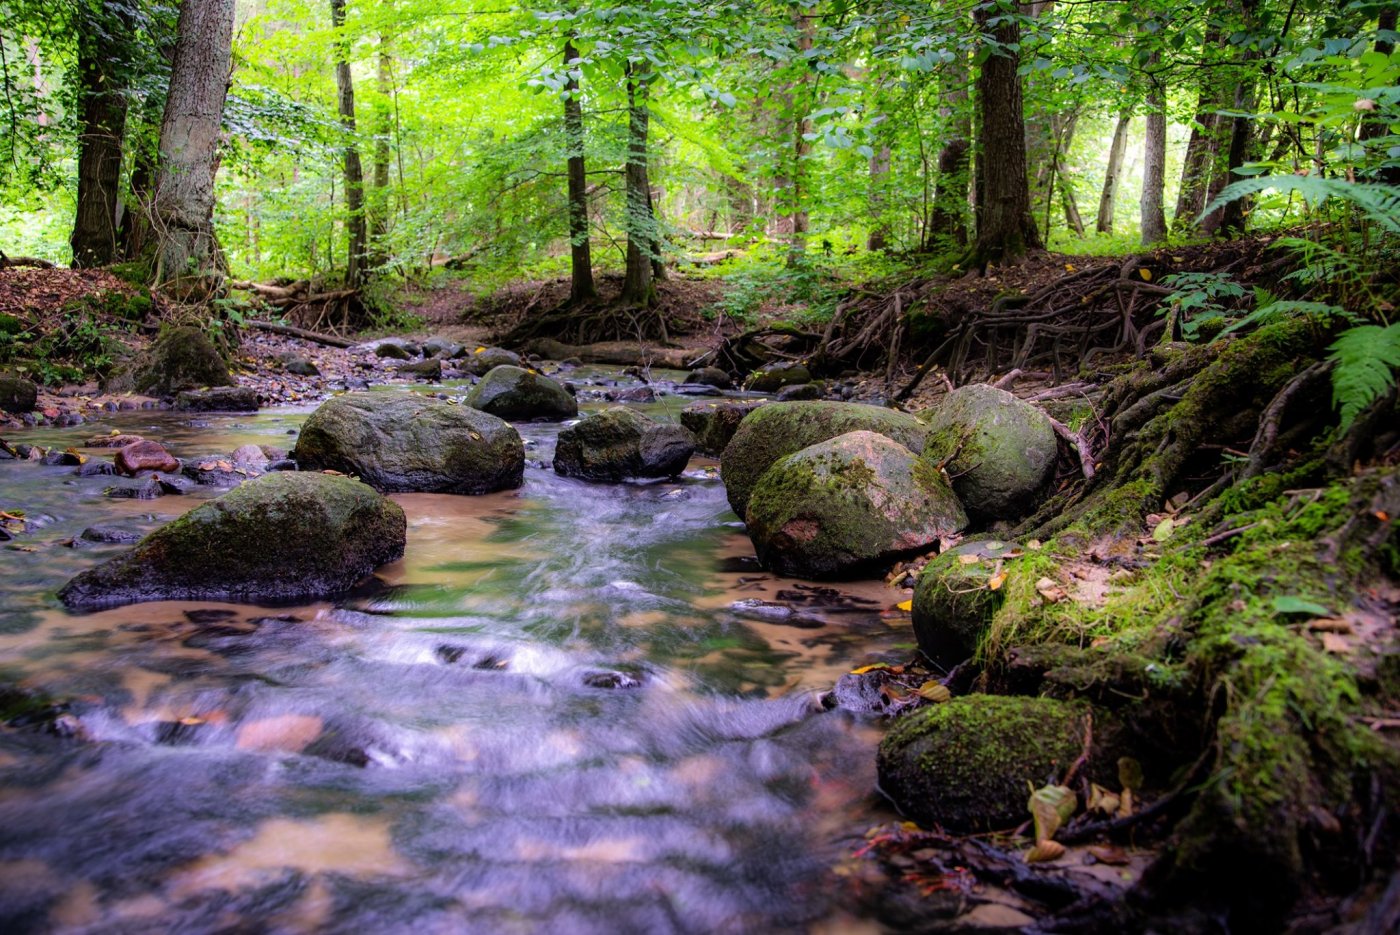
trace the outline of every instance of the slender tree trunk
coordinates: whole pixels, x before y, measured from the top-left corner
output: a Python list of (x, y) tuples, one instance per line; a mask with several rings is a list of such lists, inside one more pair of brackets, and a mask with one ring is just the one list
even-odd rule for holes
[[(1044, 180), (1044, 239), (1048, 242), (1051, 232), (1051, 221), (1055, 197), (1058, 193), (1068, 221), (1072, 208), (1074, 220), (1078, 220), (1078, 213), (1072, 199), (1066, 200), (1062, 195), (1069, 190), (1069, 180), (1065, 177), (1064, 164), (1066, 155), (1072, 142), (1078, 119), (1078, 110), (1072, 110), (1066, 113), (1052, 115), (1048, 123), (1050, 135), (1049, 144), (1049, 158)], [(1083, 236), (1082, 221), (1076, 232)]]
[(112, 65), (117, 57), (106, 31), (127, 28), (126, 20), (118, 14), (106, 17), (99, 23), (88, 22), (78, 38), (81, 131), (79, 139), (77, 206), (74, 228), (70, 240), (75, 268), (101, 266), (113, 262), (117, 254), (117, 230), (123, 141), (127, 107), (119, 77)]
[(937, 158), (937, 179), (926, 239), (926, 248), (937, 249), (940, 241), (962, 247), (968, 243), (967, 217), (968, 213), (969, 166), (971, 154), (972, 118), (967, 88), (970, 78), (965, 57), (960, 56), (947, 65), (944, 74), (944, 90), (942, 96), (949, 122), (946, 140)]
[(628, 146), (624, 171), (625, 187), (627, 245), (623, 287), (619, 300), (624, 305), (649, 307), (655, 303), (656, 296), (650, 252), (653, 237), (649, 198), (647, 140), (649, 125), (648, 90), (643, 77), (638, 75), (635, 64), (628, 62), (624, 69), (628, 106)]
[(221, 122), (230, 72), (235, 0), (184, 0), (180, 9), (174, 58), (162, 123), (153, 200), (153, 223), (157, 239), (155, 266), (158, 280), (166, 282), (222, 272), (212, 221)]
[(566, 40), (563, 49), (564, 65), (569, 71), (565, 91), (564, 109), (565, 127), (569, 148), (567, 171), (569, 226), (571, 253), (571, 301), (577, 303), (596, 299), (597, 293), (592, 271), (585, 157), (584, 151), (585, 141), (580, 89), (577, 73), (571, 64), (579, 57), (570, 40)]
[(888, 244), (889, 231), (885, 216), (887, 205), (886, 189), (892, 160), (892, 153), (889, 145), (881, 145), (869, 159), (870, 197), (871, 210), (874, 223), (868, 235), (867, 249), (872, 252), (884, 250)]
[(973, 13), (980, 32), (990, 32), (1000, 47), (983, 62), (976, 83), (979, 117), (977, 231), (972, 264), (984, 269), (988, 264), (1011, 262), (1042, 246), (1039, 231), (1031, 215), (1026, 165), (1025, 131), (1018, 52), (1021, 31), (1017, 22), (1007, 17), (993, 27), (989, 24), (996, 11), (980, 6)]
[(391, 154), (390, 76), (391, 62), (390, 41), (387, 34), (381, 33), (377, 60), (376, 89), (377, 93), (374, 109), (374, 143), (372, 169), (372, 189), (368, 207), (370, 250), (370, 265), (377, 268), (385, 265), (388, 261), (387, 235), (390, 211), (389, 190)]
[(1131, 112), (1125, 111), (1119, 115), (1115, 128), (1110, 148), (1096, 222), (1096, 232), (1101, 233), (1112, 233), (1118, 190), (1120, 185), (1127, 138), (1132, 118)]
[(367, 253), (367, 229), (364, 202), (363, 172), (356, 134), (355, 103), (353, 84), (349, 61), (350, 43), (344, 36), (345, 0), (330, 0), (333, 26), (337, 32), (335, 69), (339, 121), (345, 136), (343, 156), (343, 170), (345, 185), (347, 248), (346, 286), (353, 288), (358, 287), (365, 280)]
[[(1149, 78), (1151, 83), (1148, 91), (1144, 156), (1144, 170), (1140, 204), (1141, 228), (1141, 241), (1145, 246), (1165, 241), (1167, 231), (1164, 207), (1165, 163), (1166, 149), (1166, 108), (1165, 91), (1154, 78)], [(1150, 65), (1157, 64), (1160, 56), (1153, 54)]]
[[(1218, 188), (1222, 188), (1233, 180), (1234, 171), (1250, 160), (1254, 138), (1254, 121), (1246, 117), (1234, 117), (1231, 123), (1228, 145), (1228, 154)], [(1256, 105), (1256, 83), (1252, 63), (1260, 58), (1262, 53), (1258, 49), (1250, 48), (1242, 56), (1238, 82), (1234, 91), (1233, 109), (1238, 113), (1252, 113)], [(1238, 198), (1226, 205), (1220, 213), (1218, 230), (1228, 236), (1242, 234), (1245, 230), (1250, 198)], [(1239, 0), (1239, 8), (1245, 29), (1253, 29), (1258, 21), (1259, 0)]]
[(1068, 175), (1062, 175), (1060, 182), (1060, 197), (1067, 227), (1074, 232), (1078, 238), (1084, 238), (1086, 232), (1084, 224), (1078, 208), (1072, 182), (1072, 177)]
[[(1216, 161), (1221, 149), (1221, 129), (1223, 122), (1217, 112), (1226, 106), (1225, 91), (1218, 68), (1202, 68), (1198, 95), (1198, 102), (1184, 161), (1173, 224), (1177, 229), (1191, 230), (1204, 208)], [(1220, 44), (1220, 31), (1213, 27), (1207, 30), (1202, 46), (1203, 56), (1210, 56)]]
[[(813, 132), (813, 124), (808, 115), (812, 106), (812, 88), (815, 74), (808, 68), (803, 72), (798, 89), (794, 130), (794, 155), (789, 193), (791, 201), (791, 235), (787, 265), (794, 266), (805, 260), (807, 236), (811, 224), (806, 206), (807, 164), (813, 146), (806, 137)], [(798, 35), (797, 48), (800, 54), (810, 51), (814, 43), (814, 19), (799, 7), (794, 15)]]

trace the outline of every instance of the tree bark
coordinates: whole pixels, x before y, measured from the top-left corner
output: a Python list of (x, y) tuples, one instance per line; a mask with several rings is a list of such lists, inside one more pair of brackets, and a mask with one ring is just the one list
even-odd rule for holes
[(122, 149), (127, 110), (120, 73), (113, 65), (119, 60), (113, 37), (119, 29), (124, 36), (130, 25), (120, 13), (115, 13), (95, 23), (89, 20), (81, 25), (78, 40), (78, 67), (81, 129), (79, 140), (77, 206), (74, 228), (70, 240), (75, 268), (102, 266), (113, 262), (117, 255), (119, 192), (123, 156)]
[(884, 250), (888, 246), (889, 234), (888, 225), (884, 218), (887, 205), (885, 188), (887, 184), (892, 160), (892, 153), (889, 145), (881, 145), (869, 159), (870, 197), (871, 210), (874, 223), (867, 238), (867, 249), (872, 252)]
[(656, 296), (650, 252), (653, 222), (649, 204), (650, 190), (647, 167), (647, 140), (649, 125), (648, 90), (643, 77), (638, 75), (636, 65), (628, 61), (624, 70), (628, 107), (628, 145), (624, 171), (625, 189), (627, 244), (623, 287), (619, 300), (624, 305), (649, 307), (655, 304)]
[(1112, 233), (1118, 190), (1121, 181), (1123, 162), (1126, 151), (1126, 141), (1132, 118), (1131, 112), (1125, 111), (1119, 115), (1115, 128), (1110, 148), (1096, 222), (1096, 232), (1101, 233)]
[(973, 15), (980, 31), (989, 32), (999, 46), (983, 63), (976, 82), (979, 114), (977, 233), (971, 264), (983, 269), (990, 263), (1014, 262), (1029, 251), (1043, 248), (1039, 232), (1031, 215), (1026, 163), (1025, 129), (1019, 63), (1020, 28), (1016, 20), (1004, 16), (993, 26), (993, 16), (1007, 11), (978, 6)]
[(1048, 122), (1050, 134), (1049, 145), (1049, 158), (1044, 181), (1044, 239), (1048, 242), (1051, 231), (1051, 222), (1055, 196), (1059, 194), (1068, 225), (1083, 237), (1082, 221), (1078, 219), (1078, 211), (1072, 197), (1068, 198), (1063, 197), (1070, 189), (1070, 183), (1064, 171), (1065, 157), (1072, 142), (1079, 114), (1076, 108), (1067, 112), (1053, 115)]
[[(808, 115), (811, 109), (814, 73), (806, 65), (799, 84), (794, 125), (794, 158), (789, 192), (791, 209), (791, 236), (789, 244), (788, 266), (792, 267), (805, 260), (807, 237), (810, 225), (810, 218), (806, 206), (807, 164), (813, 146), (807, 137), (813, 130), (813, 123)], [(793, 15), (797, 31), (797, 48), (800, 54), (813, 49), (815, 28), (813, 17), (798, 6)]]
[[(1195, 116), (1184, 160), (1173, 226), (1178, 229), (1188, 230), (1196, 226), (1197, 219), (1203, 210), (1221, 146), (1221, 129), (1224, 122), (1217, 113), (1226, 106), (1225, 88), (1218, 68), (1202, 68)], [(1208, 56), (1220, 45), (1220, 32), (1213, 27), (1207, 30), (1202, 44), (1203, 56)]]
[[(1364, 142), (1388, 135), (1389, 128), (1386, 120), (1372, 118), (1364, 121), (1360, 131), (1360, 138)], [(1397, 25), (1397, 6), (1391, 5), (1381, 10), (1378, 15), (1377, 26), (1378, 31), (1395, 32)], [(1393, 166), (1376, 170), (1375, 179), (1390, 185), (1400, 185), (1400, 167)], [(1394, 51), (1394, 43), (1385, 38), (1377, 38), (1374, 44), (1375, 51), (1389, 57)]]
[(158, 282), (197, 279), (223, 272), (211, 222), (221, 123), (230, 72), (235, 0), (184, 0), (180, 9), (174, 58), (161, 127), (152, 212), (156, 238), (155, 272)]
[(365, 279), (367, 254), (367, 228), (364, 204), (363, 170), (356, 135), (355, 102), (353, 84), (349, 61), (350, 44), (344, 35), (345, 13), (345, 0), (330, 0), (333, 27), (336, 33), (335, 47), (336, 53), (335, 71), (337, 90), (337, 105), (339, 120), (345, 139), (343, 154), (343, 171), (345, 187), (347, 248), (347, 265), (345, 281), (348, 287), (355, 288), (361, 285)]
[(368, 206), (370, 266), (381, 267), (388, 262), (388, 221), (390, 212), (389, 193), (391, 151), (390, 140), (391, 129), (389, 99), (391, 92), (390, 70), (392, 61), (389, 36), (381, 32), (377, 60), (376, 86), (377, 96), (374, 108), (374, 143), (372, 167), (372, 188)]
[(946, 66), (942, 99), (950, 120), (946, 139), (939, 153), (937, 163), (937, 179), (926, 242), (928, 249), (936, 249), (939, 241), (962, 247), (968, 243), (967, 215), (968, 211), (969, 168), (971, 152), (972, 117), (968, 102), (968, 85), (970, 78), (965, 57), (960, 56)]
[(576, 71), (571, 64), (579, 57), (571, 41), (566, 38), (563, 50), (564, 66), (569, 71), (565, 89), (564, 110), (565, 128), (569, 149), (567, 164), (568, 205), (571, 254), (571, 289), (570, 300), (577, 303), (596, 299), (597, 293), (592, 271), (584, 145), (585, 141), (579, 82)]
[[(1165, 241), (1167, 231), (1164, 207), (1165, 163), (1166, 151), (1166, 102), (1165, 91), (1154, 77), (1149, 76), (1150, 82), (1147, 99), (1147, 106), (1143, 181), (1140, 201), (1141, 241), (1145, 246)], [(1160, 56), (1154, 53), (1148, 66), (1159, 64)]]

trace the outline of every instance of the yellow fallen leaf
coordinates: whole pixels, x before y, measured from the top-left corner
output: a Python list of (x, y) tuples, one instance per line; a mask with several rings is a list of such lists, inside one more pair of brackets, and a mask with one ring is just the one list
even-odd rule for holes
[(864, 666), (852, 670), (850, 674), (859, 675), (878, 670), (883, 670), (892, 668), (888, 664), (882, 663), (876, 663)]
[(1063, 845), (1051, 840), (1042, 840), (1026, 852), (1024, 858), (1027, 863), (1047, 862), (1058, 859), (1064, 855), (1066, 850)]
[(188, 716), (179, 719), (179, 724), (187, 726), (197, 726), (205, 723), (205, 719), (194, 716)]
[(912, 599), (899, 602), (895, 606), (897, 610), (908, 612), (912, 611)]
[(962, 554), (958, 559), (960, 563), (965, 565), (974, 564), (980, 561), (980, 556), (973, 554)]
[(1139, 274), (1144, 281), (1152, 281), (1152, 275), (1150, 271), (1146, 269), (1140, 269)]
[(988, 580), (988, 588), (993, 591), (999, 590), (1005, 582), (1007, 577), (1007, 573), (1003, 571), (995, 574)]
[(477, 346), (474, 351), (475, 354), (480, 354), (482, 353), (487, 349), (483, 346)]
[(933, 703), (945, 703), (951, 699), (951, 692), (947, 687), (935, 681), (930, 680), (923, 683), (915, 692), (922, 698)]
[(1076, 269), (1074, 265), (1069, 263), (1065, 263), (1064, 267), (1066, 271), (1072, 272)]

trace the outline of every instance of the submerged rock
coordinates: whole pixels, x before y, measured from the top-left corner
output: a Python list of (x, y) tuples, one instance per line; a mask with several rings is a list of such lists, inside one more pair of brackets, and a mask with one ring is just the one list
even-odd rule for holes
[(258, 410), (260, 403), (256, 390), (248, 387), (230, 386), (201, 390), (183, 391), (176, 396), (174, 408), (180, 410), (202, 412), (254, 412)]
[[(1026, 804), (1031, 790), (1063, 777), (1082, 752), (1091, 708), (1087, 705), (1042, 698), (971, 695), (922, 709), (899, 719), (880, 744), (877, 762), (880, 789), (909, 817), (925, 826), (936, 826), (958, 833), (1012, 828), (1031, 817)], [(1094, 754), (1077, 775), (1116, 787), (1116, 775), (1105, 752), (1113, 732), (1110, 720), (1096, 715), (1092, 721)]]
[(698, 451), (718, 458), (733, 437), (743, 419), (751, 412), (768, 402), (764, 400), (726, 400), (721, 402), (703, 401), (688, 404), (680, 413), (680, 423), (696, 436)]
[(283, 601), (317, 599), (347, 590), (379, 566), (403, 555), (407, 522), (401, 508), (367, 486), (349, 478), (320, 474), (278, 473), (249, 482), (159, 528), (126, 553), (78, 575), (59, 591), (59, 598), (70, 608), (84, 610), (155, 600)]
[(576, 416), (578, 412), (577, 402), (560, 383), (542, 375), (519, 367), (506, 365), (493, 368), (470, 393), (465, 400), (466, 405), (503, 419), (524, 421), (529, 420), (560, 421)]
[(856, 431), (813, 445), (780, 460), (764, 473), (750, 496), (746, 516), (748, 532), (763, 566), (789, 576), (823, 579), (854, 576), (903, 556), (928, 550), (941, 538), (964, 528), (968, 519), (943, 476), (897, 442), (871, 431)]
[(930, 659), (947, 667), (972, 656), (1006, 594), (1005, 586), (993, 589), (989, 585), (990, 578), (1001, 570), (1002, 560), (1015, 546), (996, 540), (981, 540), (962, 543), (929, 561), (917, 579), (912, 608), (913, 627), (920, 650)]
[(7, 373), (0, 373), (0, 410), (12, 413), (23, 413), (32, 411), (37, 403), (37, 386), (26, 378)]
[(721, 473), (731, 507), (739, 517), (745, 516), (751, 491), (765, 471), (781, 458), (814, 444), (854, 431), (871, 431), (892, 439), (917, 455), (924, 447), (926, 427), (910, 415), (879, 407), (847, 402), (804, 401), (766, 404), (745, 417), (721, 456)]
[(676, 476), (684, 470), (695, 447), (694, 438), (686, 428), (673, 424), (657, 422), (628, 408), (616, 407), (589, 415), (576, 424), (563, 430), (558, 437), (553, 465), (557, 474), (599, 481), (617, 481), (627, 478), (656, 478)]
[(137, 391), (169, 396), (183, 389), (229, 386), (233, 383), (224, 360), (203, 330), (194, 327), (184, 326), (169, 329), (163, 332), (152, 345), (135, 374), (134, 387)]
[(1056, 435), (1048, 417), (1037, 408), (1007, 392), (985, 384), (963, 386), (946, 395), (937, 407), (921, 414), (930, 427), (923, 456), (932, 463), (942, 465), (953, 479), (954, 489), (970, 511), (989, 518), (1008, 519), (1023, 515), (1035, 508), (1052, 475), (1057, 454)]
[(331, 469), (358, 476), (366, 483), (383, 492), (426, 492), (478, 494), (519, 487), (523, 480), (524, 450), (519, 434), (507, 422), (469, 407), (408, 393), (353, 393), (331, 399), (318, 408), (304, 424), (292, 456), (303, 469)]

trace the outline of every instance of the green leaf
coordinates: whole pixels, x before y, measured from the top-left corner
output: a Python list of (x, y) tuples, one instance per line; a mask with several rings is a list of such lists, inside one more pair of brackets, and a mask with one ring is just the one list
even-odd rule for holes
[(1327, 608), (1315, 602), (1293, 595), (1278, 595), (1273, 598), (1271, 602), (1274, 611), (1279, 614), (1306, 614), (1314, 616), (1329, 616), (1332, 612)]

